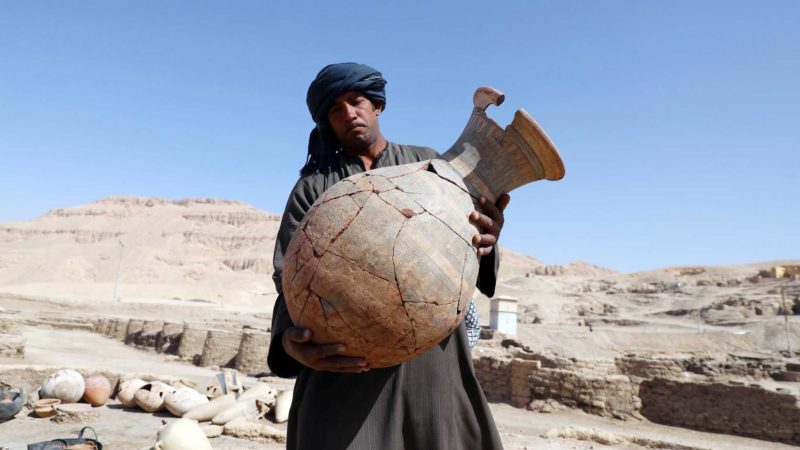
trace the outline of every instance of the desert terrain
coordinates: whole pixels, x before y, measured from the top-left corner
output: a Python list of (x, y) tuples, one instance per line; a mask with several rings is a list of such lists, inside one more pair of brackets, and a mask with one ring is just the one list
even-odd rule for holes
[[(800, 444), (800, 278), (792, 270), (800, 260), (757, 262), (748, 265), (673, 267), (638, 273), (620, 273), (581, 261), (556, 267), (503, 247), (497, 296), (517, 299), (517, 335), (508, 337), (489, 329), (490, 300), (478, 294), (476, 298), (483, 334), (473, 352), (476, 373), (487, 395), (506, 448), (513, 449), (668, 449), (787, 448)], [(114, 381), (135, 377), (201, 382), (215, 376), (221, 364), (239, 368), (247, 385), (263, 380), (281, 390), (292, 389), (293, 381), (272, 376), (262, 363), (241, 363), (243, 328), (254, 339), (266, 335), (276, 294), (271, 278), (272, 252), (281, 217), (235, 201), (206, 199), (170, 200), (134, 197), (110, 197), (85, 205), (55, 209), (32, 221), (0, 224), (0, 389), (23, 387), (31, 394), (49, 374), (64, 367), (87, 374), (101, 372)], [(161, 422), (175, 420), (167, 413), (151, 414), (122, 406), (114, 399), (96, 410), (89, 422), (107, 449), (144, 449), (153, 446)], [(28, 406), (13, 419), (0, 424), (0, 448), (25, 448), (26, 443), (75, 435), (84, 424), (62, 423), (35, 417)], [(221, 331), (216, 336), (239, 335), (229, 363), (219, 364), (203, 354), (216, 344), (209, 338), (193, 351), (155, 344), (170, 324), (187, 346), (189, 332)], [(279, 448), (287, 425), (260, 418), (273, 431), (248, 438), (224, 434), (210, 441), (218, 449)]]

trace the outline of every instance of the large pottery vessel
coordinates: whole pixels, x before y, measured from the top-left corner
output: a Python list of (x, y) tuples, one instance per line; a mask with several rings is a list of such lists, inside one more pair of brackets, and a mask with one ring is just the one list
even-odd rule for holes
[(558, 180), (564, 176), (564, 167), (557, 150), (545, 133), (524, 110), (518, 110), (511, 124), (504, 129), (487, 117), (485, 110), (490, 104), (501, 105), (504, 95), (491, 88), (479, 88), (474, 95), (474, 110), (464, 131), (455, 144), (439, 159), (372, 170), (346, 178), (323, 193), (311, 207), (287, 248), (282, 277), (287, 306), (294, 325), (312, 329), (314, 343), (345, 343), (348, 354), (366, 357), (370, 368), (392, 366), (421, 354), (446, 337), (458, 326), (472, 297), (478, 274), (479, 258), (471, 238), (480, 231), (467, 217), (474, 210), (480, 210), (478, 199), (482, 196), (491, 202), (518, 187), (539, 179)]

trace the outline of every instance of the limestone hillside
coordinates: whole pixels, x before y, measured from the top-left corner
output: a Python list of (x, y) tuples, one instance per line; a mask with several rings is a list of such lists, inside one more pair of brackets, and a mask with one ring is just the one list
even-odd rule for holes
[[(258, 305), (271, 302), (275, 294), (271, 278), (273, 248), (281, 217), (236, 201), (209, 199), (168, 200), (156, 198), (119, 196), (105, 198), (86, 205), (53, 210), (32, 221), (0, 224), (0, 293), (66, 300), (86, 300), (109, 301), (114, 298), (115, 282), (118, 273), (117, 297), (127, 301), (138, 301), (171, 299), (204, 301), (237, 305)], [(613, 273), (607, 270), (581, 262), (565, 266), (547, 266), (535, 259), (503, 248), (501, 279), (509, 279), (529, 274), (586, 276)]]

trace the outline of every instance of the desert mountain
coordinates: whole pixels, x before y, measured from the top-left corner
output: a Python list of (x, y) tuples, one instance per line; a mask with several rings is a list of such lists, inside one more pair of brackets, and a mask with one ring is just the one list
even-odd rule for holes
[[(105, 198), (86, 205), (52, 210), (33, 221), (0, 224), (0, 293), (64, 299), (109, 301), (114, 299), (115, 282), (119, 273), (116, 296), (126, 300), (166, 299), (199, 300), (223, 303), (257, 306), (264, 302), (270, 303), (276, 293), (271, 279), (273, 249), (281, 217), (236, 201), (209, 199), (171, 200), (125, 196)], [(587, 276), (613, 272), (581, 262), (565, 266), (548, 266), (531, 257), (502, 248), (501, 280), (529, 275), (570, 275)]]
[(275, 295), (270, 275), (272, 271), (272, 252), (281, 217), (235, 201), (207, 199), (168, 200), (136, 197), (110, 197), (82, 206), (52, 210), (43, 216), (28, 222), (0, 224), (0, 291), (33, 296), (106, 300), (113, 299), (115, 281), (119, 272), (118, 296), (125, 299), (171, 298), (207, 300), (216, 302), (255, 303), (264, 296)]

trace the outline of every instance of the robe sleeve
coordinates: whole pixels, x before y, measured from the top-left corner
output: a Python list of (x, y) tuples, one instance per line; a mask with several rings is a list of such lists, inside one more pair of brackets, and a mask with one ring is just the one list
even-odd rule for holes
[(478, 279), (476, 285), (479, 291), (490, 298), (494, 296), (500, 262), (499, 245), (495, 245), (491, 253), (481, 257), (480, 261)]
[(295, 377), (304, 366), (286, 353), (282, 343), (282, 335), (286, 329), (294, 326), (287, 309), (283, 293), (282, 280), (282, 270), (285, 252), (297, 228), (319, 194), (312, 177), (303, 177), (297, 182), (288, 199), (278, 232), (273, 258), (274, 271), (272, 276), (278, 295), (273, 309), (270, 346), (267, 359), (268, 365), (272, 372), (281, 377)]

